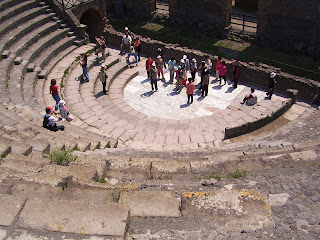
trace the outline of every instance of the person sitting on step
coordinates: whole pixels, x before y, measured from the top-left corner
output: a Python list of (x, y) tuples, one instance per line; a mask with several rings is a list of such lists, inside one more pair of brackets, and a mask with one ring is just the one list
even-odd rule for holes
[(244, 104), (246, 101), (246, 104), (251, 106), (252, 105), (256, 104), (257, 102), (257, 95), (254, 88), (251, 88), (251, 93), (245, 96), (245, 98), (244, 98), (242, 103), (240, 104)]
[(44, 116), (43, 123), (43, 127), (50, 130), (55, 132), (59, 130), (64, 131), (65, 129), (65, 127), (63, 125), (59, 126), (55, 123), (58, 121), (57, 118), (56, 118), (52, 116), (53, 112), (53, 108), (52, 107), (48, 107), (45, 109), (46, 113)]

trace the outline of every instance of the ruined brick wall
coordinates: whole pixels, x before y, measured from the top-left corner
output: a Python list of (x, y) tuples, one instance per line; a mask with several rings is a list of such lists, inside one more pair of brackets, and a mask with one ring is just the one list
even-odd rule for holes
[(229, 26), (230, 22), (230, 14), (232, 10), (232, 0), (200, 0), (196, 1), (192, 0), (169, 0), (169, 15), (171, 20), (184, 24), (189, 25), (196, 26), (200, 28), (214, 29), (218, 30)]
[(102, 18), (106, 17), (106, 13), (105, 8), (106, 10), (106, 4), (105, 0), (95, 0), (86, 4), (82, 4), (72, 9), (73, 14), (77, 17), (78, 20), (80, 20), (83, 14), (87, 11), (91, 9), (92, 9), (96, 10), (99, 14), (101, 19), (104, 19)]
[(313, 55), (320, 55), (320, 0), (303, 0), (305, 1), (297, 0), (263, 0), (259, 2), (259, 15), (257, 35), (257, 39), (259, 43), (268, 46), (275, 46), (285, 48), (290, 50)]
[(156, 9), (156, 1), (154, 0), (122, 0), (124, 1), (124, 5), (125, 15), (128, 16), (135, 17), (141, 19), (150, 19), (152, 15), (153, 11), (154, 13)]

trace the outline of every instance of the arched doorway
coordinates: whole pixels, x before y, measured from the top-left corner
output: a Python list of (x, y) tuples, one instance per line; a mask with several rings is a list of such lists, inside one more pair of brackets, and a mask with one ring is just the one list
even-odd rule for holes
[(83, 13), (79, 23), (87, 25), (87, 27), (86, 31), (89, 36), (90, 41), (94, 41), (95, 37), (100, 36), (103, 32), (103, 22), (99, 12), (97, 10), (93, 9), (90, 9)]

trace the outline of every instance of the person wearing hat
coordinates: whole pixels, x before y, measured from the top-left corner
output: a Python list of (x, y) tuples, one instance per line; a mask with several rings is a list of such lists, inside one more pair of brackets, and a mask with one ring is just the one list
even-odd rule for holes
[(188, 58), (187, 59), (187, 55), (184, 55), (183, 57), (184, 63), (184, 67), (185, 65), (184, 70), (184, 76), (186, 80), (188, 77), (188, 72), (190, 69), (190, 62)]
[(270, 75), (268, 87), (269, 87), (269, 91), (266, 94), (269, 100), (270, 98), (271, 100), (271, 96), (272, 97), (275, 85), (275, 83), (277, 83), (275, 79), (276, 75), (275, 71), (274, 73), (273, 71)]
[(122, 39), (122, 44), (120, 46), (120, 51), (119, 55), (121, 55), (125, 52), (123, 51), (127, 51), (129, 54), (131, 44), (132, 42), (132, 37), (130, 36), (128, 31), (126, 31), (125, 34)]
[(170, 73), (170, 81), (173, 83), (175, 69), (176, 61), (174, 57), (172, 57), (168, 62), (168, 66)]
[(151, 65), (151, 66), (148, 71), (148, 75), (150, 76), (150, 81), (152, 89), (153, 92), (155, 88), (156, 91), (158, 91), (157, 82), (157, 72), (155, 68), (156, 66), (155, 62), (154, 61)]
[(197, 70), (197, 62), (195, 58), (193, 58), (190, 65), (190, 69), (193, 82), (194, 80), (195, 82), (195, 78)]
[(56, 118), (52, 116), (53, 112), (53, 108), (52, 107), (48, 107), (45, 109), (46, 113), (44, 116), (43, 123), (43, 127), (50, 130), (55, 132), (59, 130), (64, 131), (65, 129), (65, 127), (63, 125), (57, 126), (56, 122), (58, 121), (57, 118)]
[(160, 46), (157, 51), (158, 51), (158, 55), (160, 55), (164, 63), (164, 67), (166, 70), (165, 57), (165, 53), (164, 46)]
[(160, 78), (160, 74), (162, 75), (162, 79), (165, 80), (164, 75), (163, 69), (164, 67), (164, 63), (162, 57), (159, 55), (157, 58), (156, 62), (156, 66), (158, 75), (158, 78)]
[(74, 118), (70, 116), (69, 112), (65, 105), (65, 101), (64, 100), (60, 100), (59, 105), (59, 112), (62, 119), (63, 121), (64, 119), (67, 120), (68, 122), (72, 122), (70, 121), (74, 120)]
[(99, 78), (102, 84), (103, 88), (103, 93), (106, 94), (107, 94), (106, 87), (107, 79), (108, 77), (105, 71), (106, 71), (106, 67), (103, 63), (101, 66), (101, 68), (99, 72)]

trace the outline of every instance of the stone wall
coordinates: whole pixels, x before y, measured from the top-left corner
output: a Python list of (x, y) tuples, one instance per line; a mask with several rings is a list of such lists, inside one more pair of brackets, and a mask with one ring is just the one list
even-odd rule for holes
[(275, 46), (316, 56), (319, 56), (320, 52), (320, 0), (307, 0), (303, 1), (299, 0), (264, 0), (259, 2), (259, 15), (257, 35), (257, 39), (259, 43), (269, 46)]
[(156, 9), (156, 1), (154, 0), (125, 0), (124, 7), (125, 11), (125, 15), (128, 16), (137, 18), (142, 19), (150, 19), (152, 15), (153, 11), (154, 13)]
[[(277, 71), (277, 82), (275, 90), (286, 94), (286, 90), (290, 88), (299, 90), (297, 98), (309, 100), (311, 102), (318, 92), (318, 88), (320, 88), (320, 83), (313, 80), (302, 78), (286, 73), (282, 72), (274, 67), (263, 64), (256, 65), (255, 63), (242, 63), (242, 66), (240, 70), (239, 79), (240, 84), (244, 83), (249, 86), (258, 86), (266, 90), (268, 89), (268, 82), (271, 71)], [(198, 50), (194, 50), (186, 48), (178, 47), (174, 44), (165, 44), (162, 42), (148, 38), (140, 37), (142, 44), (142, 54), (146, 56), (149, 55), (156, 59), (157, 49), (159, 46), (164, 45), (167, 59), (174, 57), (179, 61), (185, 53), (189, 59), (196, 58), (199, 64), (206, 54)], [(105, 35), (108, 45), (119, 48), (123, 34), (114, 30), (111, 26), (108, 26)], [(226, 59), (226, 65), (228, 70), (227, 77), (231, 79), (232, 77), (232, 61)], [(218, 56), (211, 56), (214, 65), (214, 67)]]
[(256, 9), (258, 8), (258, 4), (259, 0), (235, 0), (235, 6), (240, 7), (245, 7), (256, 8)]
[(171, 20), (178, 22), (182, 24), (195, 26), (201, 29), (205, 28), (210, 29), (214, 29), (218, 30), (229, 26), (230, 22), (230, 14), (232, 10), (232, 0), (200, 0), (196, 1), (192, 0), (169, 0), (169, 15)]

